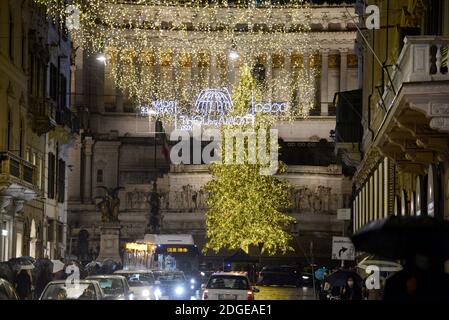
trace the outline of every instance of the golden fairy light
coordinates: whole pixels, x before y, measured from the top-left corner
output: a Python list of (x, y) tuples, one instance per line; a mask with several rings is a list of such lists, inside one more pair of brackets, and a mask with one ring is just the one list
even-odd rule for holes
[[(288, 101), (292, 107), (286, 116), (289, 120), (307, 117), (315, 102), (317, 67), (305, 61), (312, 61), (319, 47), (310, 28), (311, 7), (305, 0), (293, 0), (284, 5), (272, 4), (268, 1), (256, 6), (254, 1), (219, 1), (215, 4), (206, 4), (202, 1), (126, 0), (32, 0), (37, 4), (46, 6), (49, 16), (68, 30), (75, 47), (80, 47), (92, 54), (102, 53), (106, 56), (108, 70), (116, 86), (137, 106), (148, 105), (157, 100), (176, 100), (184, 113), (190, 113), (192, 102), (201, 90), (210, 86), (231, 88), (237, 79), (239, 70), (245, 65), (254, 65), (257, 60), (264, 61), (266, 66), (271, 58), (271, 77), (265, 80), (262, 101)], [(231, 65), (237, 73), (233, 78), (229, 76)], [(285, 70), (285, 59), (289, 59), (290, 70)], [(211, 68), (216, 68), (214, 77), (211, 81)], [(281, 70), (280, 74), (274, 75), (274, 70)], [(212, 53), (215, 59), (212, 65)]]

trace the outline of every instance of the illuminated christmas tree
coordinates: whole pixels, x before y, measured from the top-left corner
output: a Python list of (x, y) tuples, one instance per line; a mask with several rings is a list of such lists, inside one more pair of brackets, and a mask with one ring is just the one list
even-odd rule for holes
[[(248, 152), (245, 152), (243, 164), (212, 164), (210, 168), (213, 178), (205, 187), (210, 194), (206, 219), (207, 242), (205, 249), (217, 252), (221, 249), (235, 250), (242, 249), (248, 253), (249, 246), (259, 246), (263, 243), (263, 252), (272, 255), (279, 252), (283, 253), (293, 250), (290, 245), (291, 236), (285, 231), (294, 219), (280, 211), (291, 206), (289, 195), (290, 185), (273, 175), (261, 175), (261, 169), (265, 166), (258, 156), (255, 162), (249, 161)], [(249, 68), (245, 67), (233, 94), (234, 109), (231, 114), (240, 115), (247, 113), (250, 108), (252, 100), (260, 98), (260, 89)], [(254, 126), (239, 129), (256, 131), (257, 147), (259, 147), (261, 132), (265, 134), (269, 133), (269, 122), (261, 115), (256, 115)], [(285, 165), (279, 163), (277, 175), (285, 171)], [(227, 128), (222, 127), (222, 146), (226, 143), (224, 133)], [(244, 139), (244, 148), (248, 151), (248, 139)], [(226, 156), (222, 147), (222, 157)]]

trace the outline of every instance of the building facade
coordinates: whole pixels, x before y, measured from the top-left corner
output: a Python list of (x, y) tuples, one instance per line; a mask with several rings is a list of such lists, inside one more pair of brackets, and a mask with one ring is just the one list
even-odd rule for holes
[(56, 258), (64, 256), (66, 244), (67, 194), (68, 148), (76, 130), (69, 107), (69, 99), (71, 71), (71, 43), (58, 25), (47, 18), (45, 8), (35, 5), (29, 1), (8, 1), (0, 2), (0, 153), (0, 220), (2, 232), (0, 240), (0, 261), (6, 261), (10, 258), (24, 256)]
[[(448, 125), (449, 99), (448, 49), (449, 43), (449, 4), (445, 1), (368, 1), (368, 4), (378, 5), (381, 10), (381, 28), (377, 30), (365, 30), (358, 39), (363, 66), (363, 90), (352, 103), (361, 107), (360, 121), (363, 128), (362, 134), (347, 135), (347, 140), (337, 144), (337, 148), (347, 158), (346, 164), (354, 169), (353, 231), (357, 231), (369, 222), (392, 215), (412, 216), (419, 215), (427, 215), (447, 219), (449, 215), (449, 175), (448, 171), (449, 129)], [(343, 120), (337, 131), (348, 133), (352, 122)], [(341, 108), (349, 108), (350, 104), (342, 103)], [(364, 12), (364, 6), (359, 5), (360, 12)]]
[[(325, 261), (331, 260), (331, 235), (341, 235), (343, 226), (336, 218), (337, 209), (350, 206), (351, 182), (342, 172), (342, 168), (333, 153), (333, 140), (331, 133), (335, 126), (334, 94), (342, 90), (353, 90), (359, 87), (359, 64), (354, 49), (356, 34), (353, 21), (347, 14), (347, 9), (355, 15), (353, 6), (331, 5), (312, 5), (312, 33), (319, 43), (310, 59), (286, 45), (281, 52), (269, 50), (270, 35), (256, 47), (237, 46), (239, 59), (231, 59), (227, 53), (231, 47), (210, 48), (205, 40), (201, 60), (177, 47), (176, 33), (170, 34), (172, 41), (161, 41), (161, 47), (150, 53), (150, 71), (161, 83), (177, 83), (181, 92), (193, 87), (207, 88), (227, 87), (231, 92), (244, 63), (261, 63), (266, 71), (266, 99), (270, 101), (283, 101), (287, 92), (296, 91), (295, 82), (288, 78), (306, 68), (315, 68), (318, 72), (315, 89), (315, 105), (309, 118), (276, 124), (282, 144), (281, 158), (288, 166), (288, 172), (280, 178), (291, 181), (295, 188), (291, 195), (294, 206), (289, 213), (298, 220), (291, 232), (295, 235), (295, 253), (286, 259), (302, 261), (310, 258), (309, 250), (312, 239), (316, 258)], [(78, 50), (76, 54), (75, 91), (74, 103), (85, 129), (69, 156), (73, 169), (68, 173), (72, 186), (69, 191), (69, 232), (68, 251), (88, 261), (98, 256), (101, 219), (95, 200), (104, 194), (103, 187), (111, 188), (122, 187), (119, 193), (120, 200), (121, 244), (142, 239), (147, 230), (150, 213), (149, 198), (155, 179), (160, 194), (162, 217), (161, 233), (174, 233), (193, 234), (196, 242), (201, 249), (205, 242), (204, 217), (207, 195), (203, 187), (211, 178), (206, 165), (172, 165), (164, 156), (162, 143), (155, 138), (155, 123), (136, 114), (136, 106), (117, 89), (110, 74), (108, 63), (104, 64), (97, 55)], [(280, 8), (275, 20), (279, 25), (292, 22)], [(189, 8), (176, 8), (185, 19), (193, 19)], [(192, 32), (187, 37), (207, 37), (208, 33)], [(165, 131), (169, 134), (173, 126), (167, 123)], [(218, 258), (211, 255), (206, 258), (212, 261)], [(254, 247), (250, 255), (258, 255)], [(158, 12), (163, 12), (167, 8), (158, 8)], [(257, 20), (262, 26), (268, 22)], [(286, 35), (294, 39), (295, 33)], [(250, 37), (243, 32), (241, 37)], [(161, 54), (165, 50), (170, 54)], [(165, 21), (169, 26), (172, 21)]]

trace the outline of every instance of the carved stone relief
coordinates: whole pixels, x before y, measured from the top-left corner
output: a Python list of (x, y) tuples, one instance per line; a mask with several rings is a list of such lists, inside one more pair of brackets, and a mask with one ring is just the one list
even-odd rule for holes
[(290, 197), (292, 202), (292, 206), (291, 211), (300, 212), (327, 213), (331, 213), (336, 212), (340, 205), (340, 195), (331, 193), (332, 189), (330, 187), (322, 186), (318, 186), (314, 188), (305, 187), (293, 189), (290, 193)]

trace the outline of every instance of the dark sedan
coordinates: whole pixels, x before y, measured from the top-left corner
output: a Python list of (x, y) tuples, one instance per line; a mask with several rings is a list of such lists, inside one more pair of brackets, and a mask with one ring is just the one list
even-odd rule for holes
[(290, 286), (294, 286), (299, 287), (303, 285), (305, 279), (303, 279), (301, 274), (294, 267), (284, 266), (276, 267), (271, 266), (263, 268), (259, 275), (258, 282), (260, 285), (267, 286), (273, 285)]
[(192, 293), (191, 284), (187, 279), (182, 271), (153, 271), (156, 281), (155, 283), (156, 287), (155, 291), (155, 295), (158, 300), (190, 300)]

